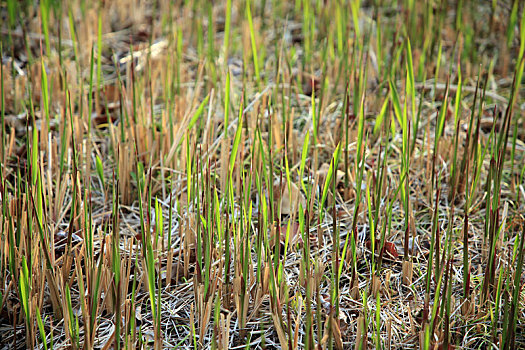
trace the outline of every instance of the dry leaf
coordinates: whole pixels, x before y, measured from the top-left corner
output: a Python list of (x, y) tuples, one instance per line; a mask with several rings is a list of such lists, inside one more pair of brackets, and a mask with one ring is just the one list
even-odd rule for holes
[(385, 242), (383, 249), (383, 252), (386, 252), (389, 257), (393, 259), (397, 259), (399, 256), (397, 249), (394, 243), (390, 242)]
[[(295, 222), (290, 224), (289, 240), (288, 245), (289, 247), (297, 244), (302, 245), (303, 241), (300, 235), (299, 230), (299, 223)], [(288, 227), (287, 223), (280, 227), (280, 242), (283, 246), (286, 242), (286, 239)]]
[(278, 313), (274, 312), (277, 310), (271, 313), (271, 314), (276, 332), (277, 333), (280, 344), (283, 350), (288, 350), (288, 345), (287, 338), (286, 336), (280, 320), (278, 316), (275, 315)]
[[(386, 241), (385, 241), (384, 245), (382, 249), (382, 253), (384, 257), (394, 260), (398, 259), (399, 255), (397, 249), (397, 248), (394, 243)], [(368, 240), (364, 243), (368, 249), (371, 249), (371, 242), (372, 241)], [(376, 240), (376, 245), (374, 246), (379, 247), (380, 245), (380, 240)]]
[(275, 193), (278, 200), (280, 199), (281, 209), (281, 215), (291, 215), (297, 213), (300, 207), (306, 208), (306, 199), (297, 186), (293, 183), (287, 184), (284, 180), (280, 187), (280, 180), (275, 180), (274, 185)]
[[(328, 163), (323, 163), (317, 172), (317, 174), (319, 177), (319, 183), (323, 185), (324, 185), (325, 180), (329, 170), (330, 166)], [(337, 170), (336, 175), (336, 187), (340, 184), (341, 184), (344, 178), (345, 174), (342, 170)]]

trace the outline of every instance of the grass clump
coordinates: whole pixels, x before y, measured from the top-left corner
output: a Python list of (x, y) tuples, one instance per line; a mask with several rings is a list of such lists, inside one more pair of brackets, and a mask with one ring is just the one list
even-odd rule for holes
[(525, 12), (521, 2), (425, 1), (203, 1), (38, 2), (6, 0), (0, 4), (1, 23), (0, 276), (0, 343), (7, 348), (140, 349), (184, 348), (241, 349), (489, 348), (513, 349), (525, 347), (523, 277), (525, 234), (525, 105), (524, 94)]

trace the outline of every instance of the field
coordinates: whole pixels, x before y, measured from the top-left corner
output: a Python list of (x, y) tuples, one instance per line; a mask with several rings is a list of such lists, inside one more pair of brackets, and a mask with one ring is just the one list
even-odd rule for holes
[(0, 211), (0, 349), (456, 349), (525, 349), (524, 245), (525, 241), (525, 6), (521, 0), (370, 0), (258, 0), (113, 1), (1, 0), (0, 5), (1, 104)]

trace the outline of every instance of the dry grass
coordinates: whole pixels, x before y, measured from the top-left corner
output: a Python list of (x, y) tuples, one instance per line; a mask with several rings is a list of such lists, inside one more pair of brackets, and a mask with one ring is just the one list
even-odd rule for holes
[(521, 1), (489, 3), (424, 1), (224, 1), (101, 1), (9, 1), (0, 2), (2, 74), (0, 179), (1, 227), (0, 258), (0, 348), (8, 348), (130, 348), (298, 349), (525, 348), (524, 328), (523, 261), (525, 234), (525, 100), (522, 88), (525, 40), (525, 16)]

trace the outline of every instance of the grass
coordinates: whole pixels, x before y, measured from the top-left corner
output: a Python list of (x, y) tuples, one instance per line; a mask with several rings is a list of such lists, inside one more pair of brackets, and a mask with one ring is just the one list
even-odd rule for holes
[(520, 1), (316, 1), (129, 1), (1, 1), (1, 98), (0, 201), (0, 348), (144, 349), (179, 348), (329, 349), (482, 348), (516, 349), (525, 347), (523, 276), (525, 236), (525, 103), (524, 94), (525, 10)]

